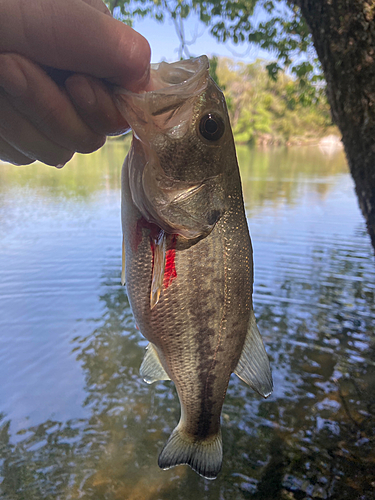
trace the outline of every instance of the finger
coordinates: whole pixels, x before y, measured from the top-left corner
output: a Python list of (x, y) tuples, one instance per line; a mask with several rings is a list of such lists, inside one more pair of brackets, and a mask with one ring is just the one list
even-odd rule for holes
[(96, 133), (82, 121), (66, 93), (50, 78), (46, 74), (41, 68), (22, 56), (15, 54), (0, 54), (0, 86), (8, 92), (8, 102), (38, 130), (47, 138), (67, 150), (88, 153), (100, 148), (105, 143), (105, 136)]
[(101, 81), (92, 77), (77, 74), (68, 78), (64, 84), (70, 97), (75, 105), (78, 112), (83, 119), (93, 130), (99, 134), (108, 135), (118, 135), (127, 131), (130, 127), (123, 117), (114, 103), (110, 89)]
[(34, 162), (36, 160), (31, 159), (14, 148), (3, 139), (0, 136), (0, 160), (11, 163), (15, 165), (27, 165)]
[(32, 2), (18, 1), (2, 2), (0, 21), (0, 52), (17, 52), (41, 64), (103, 78), (133, 90), (147, 84), (150, 58), (150, 49), (147, 41), (130, 27), (99, 10), (88, 3), (78, 0), (33, 0)]
[(73, 156), (74, 151), (70, 151), (49, 140), (43, 135), (9, 104), (7, 97), (1, 92), (0, 95), (0, 137), (11, 146), (27, 157), (33, 160), (39, 160), (46, 164), (54, 166), (64, 164)]
[(109, 10), (102, 0), (82, 0), (86, 3), (97, 10), (112, 17), (112, 16)]

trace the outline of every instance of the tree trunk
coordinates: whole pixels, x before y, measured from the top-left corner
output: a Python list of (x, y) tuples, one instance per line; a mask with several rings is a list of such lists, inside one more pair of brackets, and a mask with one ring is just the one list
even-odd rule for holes
[(327, 93), (332, 112), (333, 119), (340, 129), (351, 173), (354, 180), (359, 203), (366, 221), (372, 244), (375, 251), (375, 1), (368, 0), (294, 0), (299, 6), (312, 34), (315, 48), (322, 65), (327, 85)]

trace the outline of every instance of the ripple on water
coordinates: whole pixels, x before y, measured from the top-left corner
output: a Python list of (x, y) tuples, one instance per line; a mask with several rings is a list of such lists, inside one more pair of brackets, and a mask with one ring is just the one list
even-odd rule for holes
[(149, 387), (137, 375), (146, 343), (135, 327), (124, 288), (119, 286), (121, 259), (119, 168), (124, 152), (123, 146), (111, 144), (96, 155), (79, 157), (60, 172), (36, 165), (33, 171), (4, 167), (0, 174), (0, 346), (0, 409), (1, 414), (0, 453), (3, 498), (53, 499), (104, 498), (187, 500), (194, 498), (235, 500), (277, 498), (370, 498), (373, 493), (375, 386), (375, 270), (371, 247), (343, 159), (320, 158), (313, 166), (302, 152), (252, 152), (242, 166), (244, 194), (254, 249), (254, 309), (272, 364), (275, 389), (270, 398), (264, 401), (233, 375), (223, 409), (224, 464), (220, 477), (209, 485), (185, 467), (160, 472), (155, 459), (180, 415), (174, 386), (168, 382)]

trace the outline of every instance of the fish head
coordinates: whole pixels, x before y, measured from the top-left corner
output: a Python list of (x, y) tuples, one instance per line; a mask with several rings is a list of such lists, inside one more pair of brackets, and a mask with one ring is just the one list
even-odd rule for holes
[(235, 149), (224, 95), (209, 75), (207, 56), (169, 64), (165, 62), (151, 66), (150, 90), (137, 94), (121, 89), (118, 94), (118, 107), (133, 130), (133, 140), (128, 163), (129, 186), (133, 202), (148, 221), (156, 224), (168, 233), (177, 234), (189, 239), (205, 236), (211, 232), (216, 223), (225, 212), (228, 204), (227, 186), (229, 177), (237, 167)]

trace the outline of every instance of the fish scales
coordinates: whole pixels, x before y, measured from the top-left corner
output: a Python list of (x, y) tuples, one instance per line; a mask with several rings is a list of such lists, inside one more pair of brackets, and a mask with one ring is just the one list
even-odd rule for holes
[[(126, 247), (126, 253), (130, 271), (127, 275), (127, 284), (130, 300), (134, 311), (143, 311), (141, 315), (136, 314), (137, 323), (140, 329), (157, 348), (167, 373), (175, 383), (180, 397), (181, 403), (191, 416), (197, 414), (191, 421), (188, 434), (200, 436), (200, 424), (209, 435), (217, 432), (222, 403), (230, 376), (237, 364), (246, 335), (248, 318), (251, 307), (251, 257), (246, 254), (246, 250), (231, 242), (235, 232), (238, 236), (242, 229), (246, 238), (246, 227), (239, 228), (237, 221), (230, 226), (231, 211), (217, 224), (209, 236), (188, 249), (177, 251), (175, 261), (177, 277), (163, 294), (157, 306), (151, 310), (149, 306), (149, 295), (152, 271), (152, 252), (149, 240), (149, 229), (144, 229), (142, 242), (135, 256), (131, 247)], [(139, 218), (135, 218), (128, 226), (136, 229)], [(145, 287), (145, 293), (137, 293), (138, 288)], [(194, 288), (200, 293), (186, 293)], [(211, 414), (212, 422), (206, 421)]]
[[(169, 378), (175, 383), (181, 406), (181, 419), (159, 457), (159, 465), (163, 468), (185, 463), (207, 478), (215, 478), (220, 470), (222, 458), (220, 416), (231, 373), (235, 372), (263, 396), (267, 396), (273, 388), (267, 357), (253, 318), (252, 292), (253, 280), (252, 247), (244, 211), (241, 184), (233, 140), (228, 119), (224, 117), (225, 136), (220, 150), (197, 140), (197, 129), (193, 121), (207, 119), (200, 117), (200, 108), (225, 107), (217, 88), (205, 71), (206, 84), (193, 103), (190, 119), (193, 124), (182, 134), (162, 133), (159, 114), (154, 140), (147, 144), (128, 109), (130, 117), (129, 121), (136, 133), (131, 151), (125, 161), (122, 176), (122, 220), (125, 239), (126, 271), (126, 282), (129, 299), (139, 330), (151, 343), (141, 368), (148, 382)], [(163, 186), (166, 190), (154, 197), (152, 203), (137, 202), (137, 186), (133, 180), (143, 168), (142, 178), (165, 180)], [(165, 265), (169, 251), (174, 253), (168, 279), (164, 276), (156, 303), (150, 303), (156, 268)], [(176, 194), (168, 206), (164, 197), (172, 191)], [(160, 170), (153, 177), (144, 170), (151, 167)], [(163, 258), (157, 260), (157, 252), (163, 252)], [(215, 126), (209, 123), (209, 130), (215, 130)], [(163, 201), (158, 208), (157, 203), (164, 195)], [(153, 147), (157, 152), (157, 161), (154, 156)], [(154, 191), (160, 188), (157, 180)], [(194, 202), (199, 204), (196, 214)], [(206, 190), (199, 199), (201, 190)], [(178, 113), (180, 105), (172, 116)]]

